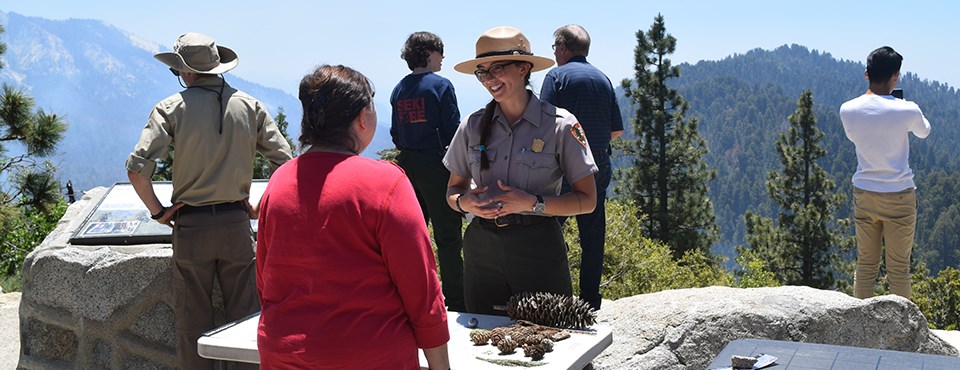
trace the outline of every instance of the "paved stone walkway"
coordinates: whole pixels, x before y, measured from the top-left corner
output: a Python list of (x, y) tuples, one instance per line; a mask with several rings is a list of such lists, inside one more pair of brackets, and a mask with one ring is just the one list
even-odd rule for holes
[(19, 359), (20, 344), (19, 329), (19, 306), (21, 295), (18, 291), (13, 293), (0, 294), (0, 369), (16, 369)]

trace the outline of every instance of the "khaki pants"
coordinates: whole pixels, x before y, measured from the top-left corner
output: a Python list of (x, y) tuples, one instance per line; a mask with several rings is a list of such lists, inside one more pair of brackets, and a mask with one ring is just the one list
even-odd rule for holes
[(886, 268), (891, 293), (907, 298), (911, 297), (910, 261), (915, 231), (917, 199), (913, 188), (891, 193), (881, 193), (854, 188), (854, 196), (857, 246), (858, 256), (854, 286), (854, 296), (861, 299), (872, 297), (882, 254), (885, 254)]
[[(182, 211), (176, 216), (173, 234), (173, 286), (177, 344), (182, 370), (214, 369), (214, 361), (199, 356), (197, 342), (202, 333), (214, 327), (214, 313), (211, 301), (215, 275), (219, 282), (223, 295), (226, 320), (230, 322), (259, 311), (260, 305), (255, 283), (255, 243), (247, 212), (241, 210), (186, 213)], [(238, 364), (237, 369), (259, 369), (257, 364)]]

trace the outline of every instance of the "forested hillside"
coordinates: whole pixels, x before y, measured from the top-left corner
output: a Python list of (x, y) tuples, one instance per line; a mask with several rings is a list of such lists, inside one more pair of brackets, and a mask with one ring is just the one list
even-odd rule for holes
[[(805, 89), (812, 90), (818, 126), (826, 133), (823, 144), (829, 153), (820, 164), (831, 176), (846, 199), (839, 217), (848, 217), (852, 209), (850, 177), (857, 167), (853, 146), (844, 135), (838, 113), (841, 103), (863, 93), (868, 86), (863, 76), (864, 62), (836, 60), (830, 54), (795, 45), (786, 45), (771, 51), (757, 49), (716, 61), (702, 61), (693, 65), (681, 63), (681, 77), (673, 84), (691, 105), (687, 115), (700, 118), (700, 130), (710, 149), (706, 160), (719, 176), (709, 184), (722, 239), (713, 247), (714, 253), (733, 258), (733, 247), (745, 243), (743, 213), (748, 210), (767, 216), (773, 216), (774, 205), (768, 197), (765, 185), (770, 170), (779, 170), (775, 143), (778, 135), (789, 126), (788, 117), (796, 108), (797, 100)], [(926, 262), (934, 273), (947, 266), (957, 267), (960, 258), (960, 212), (960, 165), (956, 158), (956, 149), (960, 143), (960, 95), (955, 88), (910, 73), (910, 56), (906, 54), (900, 84), (907, 99), (918, 103), (933, 126), (933, 132), (926, 140), (911, 138), (911, 162), (918, 186), (919, 211), (914, 259)], [(625, 118), (629, 120), (634, 114), (625, 106)]]

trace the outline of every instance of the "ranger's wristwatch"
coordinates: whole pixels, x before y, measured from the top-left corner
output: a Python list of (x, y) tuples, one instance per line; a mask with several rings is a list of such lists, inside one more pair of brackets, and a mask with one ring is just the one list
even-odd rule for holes
[(545, 207), (544, 200), (542, 196), (538, 194), (535, 194), (537, 200), (532, 209), (532, 212), (536, 214), (541, 214), (545, 211)]

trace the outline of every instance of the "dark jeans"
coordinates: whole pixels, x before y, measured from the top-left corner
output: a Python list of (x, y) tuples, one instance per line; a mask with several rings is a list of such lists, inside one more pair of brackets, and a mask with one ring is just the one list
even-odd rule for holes
[(439, 151), (426, 151), (402, 150), (397, 157), (398, 163), (412, 183), (426, 223), (433, 222), (433, 234), (437, 249), (440, 276), (445, 303), (451, 311), (465, 312), (463, 285), (462, 232), (461, 234), (462, 221), (461, 214), (450, 208), (446, 201), (447, 184), (451, 173), (443, 166)]
[[(603, 267), (604, 251), (606, 229), (605, 208), (606, 190), (610, 183), (612, 174), (609, 149), (593, 151), (594, 159), (599, 170), (595, 175), (595, 179), (597, 190), (597, 203), (594, 212), (576, 216), (582, 253), (581, 257), (579, 285), (580, 289), (580, 297), (595, 309), (600, 310), (602, 296), (599, 289)], [(565, 180), (560, 193), (567, 193), (573, 189)], [(559, 218), (562, 226), (566, 220), (566, 217)]]

